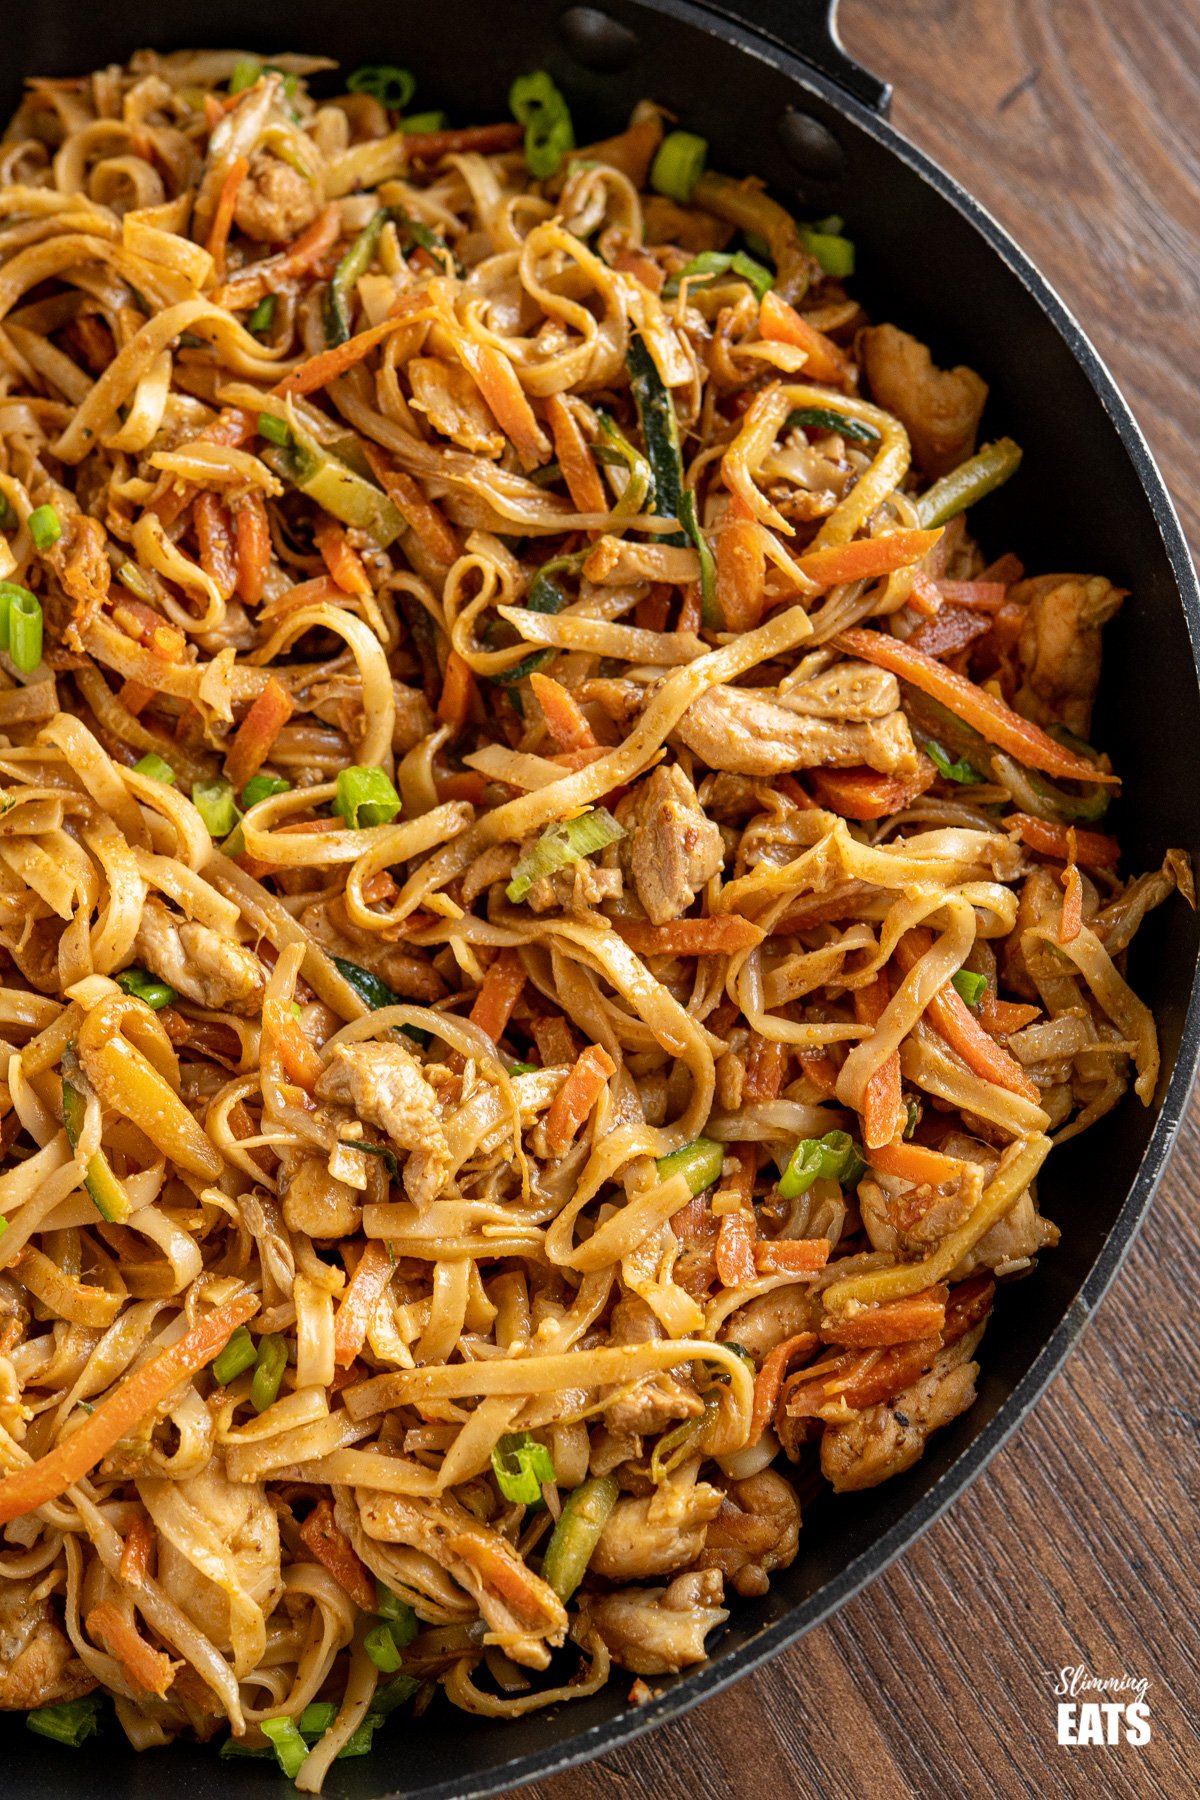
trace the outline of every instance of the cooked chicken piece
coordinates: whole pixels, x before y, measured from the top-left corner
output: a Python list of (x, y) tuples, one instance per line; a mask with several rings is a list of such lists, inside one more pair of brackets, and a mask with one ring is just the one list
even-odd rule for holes
[(645, 241), (647, 245), (669, 244), (693, 253), (724, 249), (734, 236), (736, 228), (731, 224), (697, 208), (680, 206), (670, 198), (650, 193), (642, 202)]
[(433, 731), (435, 724), (433, 712), (423, 692), (396, 680), (393, 686), (396, 707), (392, 741), (393, 750), (398, 756), (405, 754)]
[(26, 1710), (73, 1701), (94, 1689), (98, 1684), (76, 1653), (59, 1623), (50, 1597), (33, 1598), (45, 1578), (40, 1576), (22, 1580), (0, 1580), (0, 1710)]
[(399, 1148), (410, 1152), (402, 1172), (407, 1195), (419, 1206), (428, 1205), (439, 1194), (450, 1169), (450, 1157), (435, 1093), (414, 1057), (398, 1043), (338, 1044), (315, 1087), (319, 1098), (351, 1105), (360, 1119), (381, 1128)]
[(412, 389), (412, 404), (415, 410), (425, 413), (435, 431), (469, 451), (489, 457), (500, 457), (507, 442), (497, 428), (495, 419), (468, 371), (460, 363), (447, 363), (436, 357), (414, 356), (405, 365)]
[(1043, 1249), (1057, 1244), (1061, 1235), (1059, 1227), (1039, 1213), (1029, 1190), (1025, 1190), (1006, 1214), (991, 1227), (951, 1273), (951, 1279), (957, 1281), (980, 1269), (1000, 1269), (1014, 1263), (1024, 1263)]
[(739, 1593), (746, 1596), (760, 1595), (768, 1591), (770, 1571), (788, 1567), (797, 1555), (801, 1517), (800, 1506), (790, 1482), (770, 1468), (750, 1477), (728, 1483), (728, 1495), (708, 1530), (698, 1566), (704, 1569), (719, 1569)]
[(815, 1330), (821, 1311), (819, 1297), (814, 1295), (808, 1282), (781, 1287), (753, 1299), (730, 1316), (724, 1332), (725, 1341), (738, 1344), (750, 1352), (760, 1364), (770, 1351), (789, 1338), (807, 1330)]
[(821, 1438), (821, 1468), (837, 1493), (872, 1487), (912, 1466), (922, 1455), (929, 1435), (964, 1412), (974, 1402), (979, 1363), (969, 1360), (981, 1334), (978, 1328), (937, 1354), (928, 1373), (887, 1402), (860, 1410), (845, 1422), (827, 1426)]
[(289, 1230), (302, 1232), (315, 1239), (335, 1239), (349, 1236), (358, 1230), (362, 1216), (363, 1193), (331, 1175), (325, 1163), (317, 1156), (302, 1155), (294, 1160), (290, 1172), (281, 1180), (282, 1216)]
[(583, 1594), (578, 1603), (579, 1620), (572, 1633), (581, 1643), (594, 1630), (606, 1644), (617, 1664), (632, 1673), (644, 1675), (669, 1674), (706, 1659), (705, 1636), (730, 1617), (723, 1605), (723, 1581), (717, 1568), (681, 1573), (665, 1588), (629, 1588), (606, 1595)]
[(435, 1499), (415, 1499), (360, 1489), (355, 1492), (362, 1526), (369, 1538), (411, 1546), (431, 1558), (471, 1595), (501, 1648), (516, 1662), (538, 1670), (547, 1667), (550, 1650), (564, 1643), (568, 1614), (553, 1590), (529, 1569), (505, 1537), (477, 1519), (450, 1495)]
[(679, 764), (660, 764), (618, 810), (618, 820), (630, 831), (628, 859), (638, 896), (650, 920), (657, 925), (680, 917), (692, 903), (696, 893), (723, 865), (725, 850), (719, 826), (707, 818), (698, 801), (693, 784)]
[(894, 675), (864, 662), (849, 660), (836, 664), (816, 675), (787, 688), (775, 696), (779, 705), (805, 715), (851, 722), (863, 722), (884, 717), (897, 711), (901, 704), (899, 684)]
[[(158, 1538), (157, 1577), (171, 1598), (221, 1651), (233, 1649), (234, 1612), (256, 1607), (264, 1619), (270, 1615), (282, 1594), (279, 1523), (262, 1482), (230, 1482), (218, 1457), (199, 1474), (176, 1481), (142, 1479), (137, 1489), (156, 1525)], [(187, 1549), (222, 1569), (222, 1581), (202, 1571), (187, 1553)], [(252, 1654), (249, 1663), (235, 1656), (235, 1671), (241, 1677), (258, 1657)], [(177, 1509), (181, 1501), (193, 1517), (181, 1521)], [(169, 1497), (170, 1512), (160, 1511), (160, 1499)]]
[(710, 767), (752, 776), (773, 776), (799, 768), (868, 766), (884, 774), (913, 774), (920, 761), (903, 711), (860, 722), (808, 717), (783, 705), (768, 691), (715, 686), (696, 698), (681, 718), (673, 734)]
[(680, 1470), (651, 1496), (620, 1499), (605, 1524), (590, 1564), (592, 1572), (610, 1579), (635, 1579), (673, 1573), (695, 1562), (703, 1548), (707, 1526), (721, 1508), (721, 1491), (707, 1483), (693, 1483), (696, 1465)]
[(57, 575), (66, 593), (77, 603), (69, 640), (74, 641), (74, 633), (93, 616), (108, 594), (111, 576), (111, 566), (107, 554), (105, 529), (100, 520), (82, 513), (75, 507), (62, 506), (63, 531), (61, 536), (45, 554), (45, 559)]
[[(538, 914), (554, 909), (560, 909), (575, 913), (588, 912), (606, 898), (619, 898), (623, 890), (623, 879), (620, 869), (599, 867), (584, 856), (550, 875), (541, 876), (528, 891), (527, 902), (531, 911)], [(532, 839), (521, 847), (522, 854), (532, 846)]]
[(1074, 734), (1085, 739), (1090, 729), (1092, 709), (1100, 677), (1102, 627), (1119, 609), (1127, 593), (1101, 576), (1049, 575), (1021, 582), (1010, 588), (1008, 599), (1027, 608), (1018, 643), (1018, 654), (1023, 680), (1015, 701), (1018, 709), (1042, 725), (1062, 723)]
[(925, 474), (935, 478), (954, 468), (971, 453), (988, 392), (987, 384), (970, 368), (960, 365), (947, 371), (936, 368), (927, 347), (917, 339), (889, 324), (863, 330), (858, 340), (866, 378), (875, 402), (898, 417), (909, 434), (916, 463)]
[[(657, 1435), (675, 1421), (702, 1415), (703, 1405), (685, 1369), (680, 1380), (667, 1371), (643, 1378), (630, 1389), (626, 1383), (608, 1390), (617, 1396), (604, 1410), (604, 1421), (614, 1436)], [(632, 1296), (616, 1303), (610, 1315), (610, 1342), (617, 1344), (652, 1342), (663, 1338), (662, 1327), (649, 1306), (640, 1297)]]
[(260, 959), (246, 946), (198, 922), (178, 918), (152, 894), (146, 899), (134, 945), (134, 956), (153, 973), (193, 1001), (213, 1010), (228, 1010), (250, 1017), (260, 1012), (266, 981)]
[(518, 847), (512, 844), (493, 845), (476, 857), (461, 879), (461, 904), (469, 909), (480, 894), (495, 882), (507, 882), (511, 877), (513, 867), (517, 859)]
[[(1061, 911), (1062, 891), (1051, 870), (1040, 863), (1033, 868), (1021, 887), (1013, 931), (1004, 941), (1001, 953), (1003, 984), (1023, 999), (1037, 1003), (1041, 997), (1032, 977), (1024, 948), (1024, 934), (1032, 928), (1056, 919)], [(1038, 940), (1030, 940), (1031, 954), (1039, 961), (1043, 950)]]
[(261, 243), (280, 244), (290, 241), (312, 223), (319, 210), (319, 200), (313, 185), (295, 169), (268, 152), (259, 150), (251, 156), (248, 173), (238, 191), (234, 213), (235, 224), (243, 234)]

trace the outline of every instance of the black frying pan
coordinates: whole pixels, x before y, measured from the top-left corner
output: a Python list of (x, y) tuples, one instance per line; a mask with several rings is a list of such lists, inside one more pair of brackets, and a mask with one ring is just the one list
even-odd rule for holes
[[(845, 56), (833, 28), (833, 0), (736, 0), (713, 10), (687, 0), (607, 0), (603, 10), (551, 0), (453, 0), (453, 5), (277, 0), (39, 0), (7, 14), (2, 106), (12, 109), (23, 73), (79, 74), (137, 49), (220, 46), (331, 53), (346, 66), (390, 60), (418, 72), (421, 107), (445, 106), (456, 124), (507, 117), (507, 87), (516, 73), (546, 66), (571, 100), (581, 143), (621, 128), (635, 100), (650, 95), (711, 141), (711, 167), (762, 174), (803, 217), (843, 212), (861, 255), (855, 290), (874, 314), (920, 333), (941, 363), (968, 361), (992, 384), (985, 434), (1009, 433), (1026, 449), (1020, 475), (979, 513), (990, 552), (1015, 547), (1034, 573), (1072, 568), (1103, 572), (1133, 592), (1106, 639), (1106, 680), (1096, 732), (1126, 780), (1118, 827), (1131, 871), (1157, 865), (1169, 844), (1200, 850), (1200, 784), (1187, 775), (1200, 733), (1200, 596), (1173, 508), (1134, 420), (1082, 330), (1004, 232), (951, 179), (886, 125), (887, 88)], [(1160, 1022), (1164, 1072), (1151, 1110), (1133, 1099), (1052, 1157), (1039, 1194), (1064, 1236), (1031, 1278), (1001, 1289), (983, 1353), (979, 1400), (908, 1474), (868, 1493), (825, 1499), (807, 1513), (799, 1558), (760, 1601), (740, 1602), (709, 1663), (687, 1676), (654, 1682), (660, 1696), (642, 1709), (628, 1707), (620, 1677), (602, 1695), (513, 1723), (485, 1723), (437, 1703), (420, 1723), (393, 1721), (372, 1757), (335, 1764), (326, 1792), (352, 1800), (456, 1800), (509, 1788), (604, 1751), (718, 1691), (826, 1617), (926, 1528), (987, 1462), (1062, 1363), (1117, 1270), (1154, 1192), (1191, 1083), (1199, 1045), (1196, 920), (1178, 898), (1153, 915), (1132, 950), (1132, 978)], [(174, 1788), (196, 1800), (294, 1791), (263, 1763), (218, 1762), (215, 1749), (182, 1745), (136, 1757), (117, 1735), (74, 1752), (49, 1745), (9, 1717), (0, 1722), (0, 1793), (54, 1800), (160, 1796)]]

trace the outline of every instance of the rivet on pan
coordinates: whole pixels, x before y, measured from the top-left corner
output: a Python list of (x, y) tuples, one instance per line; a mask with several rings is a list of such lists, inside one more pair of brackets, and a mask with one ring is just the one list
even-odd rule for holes
[(640, 43), (634, 31), (602, 10), (588, 6), (574, 6), (564, 11), (559, 20), (560, 30), (571, 52), (584, 67), (597, 72), (614, 73), (628, 68), (637, 52)]
[(845, 153), (831, 131), (822, 123), (811, 115), (790, 107), (779, 118), (777, 130), (790, 158), (799, 171), (812, 177), (828, 179), (841, 173), (845, 164)]

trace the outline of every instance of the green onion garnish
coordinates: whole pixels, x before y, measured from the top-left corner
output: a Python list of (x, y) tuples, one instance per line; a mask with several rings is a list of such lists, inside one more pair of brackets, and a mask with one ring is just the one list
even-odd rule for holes
[(952, 984), (965, 1003), (970, 1007), (975, 1007), (980, 1003), (988, 985), (987, 976), (960, 968), (951, 978)]
[(446, 128), (447, 116), (444, 111), (436, 110), (408, 116), (400, 122), (400, 129), (407, 134), (424, 134), (437, 132)]
[(536, 881), (625, 837), (624, 830), (604, 807), (592, 809), (570, 820), (556, 822), (547, 827), (530, 850), (518, 860), (506, 890), (508, 900), (515, 904), (524, 900)]
[(215, 1378), (221, 1386), (227, 1386), (239, 1375), (256, 1363), (258, 1349), (247, 1327), (243, 1325), (238, 1327), (220, 1354), (213, 1362), (212, 1369)]
[(407, 106), (413, 95), (416, 85), (415, 77), (407, 70), (391, 65), (369, 65), (358, 68), (348, 76), (346, 85), (349, 92), (374, 96), (387, 110), (400, 111)]
[(501, 1493), (509, 1501), (526, 1505), (537, 1505), (542, 1499), (542, 1483), (554, 1481), (556, 1475), (550, 1450), (527, 1432), (504, 1434), (491, 1451), (492, 1467)]
[(38, 507), (30, 513), (27, 524), (36, 549), (40, 552), (47, 550), (62, 536), (62, 524), (57, 512), (51, 505), (45, 504)]
[(294, 1780), (308, 1754), (308, 1748), (295, 1720), (285, 1717), (261, 1720), (261, 1730), (270, 1739), (279, 1767), (288, 1778)]
[(718, 1180), (721, 1174), (725, 1152), (724, 1145), (703, 1137), (659, 1159), (656, 1166), (660, 1181), (665, 1181), (678, 1174), (684, 1174), (693, 1195), (698, 1195)]
[(664, 138), (655, 156), (650, 173), (650, 185), (655, 191), (685, 206), (690, 202), (693, 188), (704, 170), (708, 149), (707, 141), (695, 134), (684, 131), (673, 131)]
[(41, 603), (32, 592), (16, 584), (4, 582), (0, 584), (0, 649), (7, 650), (15, 666), (24, 673), (32, 672), (41, 661), (43, 644), (43, 616)]
[(778, 1188), (781, 1197), (788, 1199), (800, 1196), (819, 1178), (836, 1180), (843, 1186), (856, 1186), (866, 1166), (854, 1142), (846, 1131), (834, 1130), (817, 1139), (806, 1139), (798, 1143), (780, 1177)]
[(291, 444), (292, 436), (287, 422), (268, 412), (260, 412), (258, 416), (258, 434), (279, 447), (287, 447)]
[(518, 1061), (509, 1066), (507, 1071), (510, 1077), (515, 1077), (531, 1073), (538, 1072), (538, 1066), (528, 1062)]
[(392, 783), (383, 770), (375, 767), (354, 766), (338, 772), (333, 808), (351, 829), (362, 829), (390, 822), (401, 810), (401, 799)]
[(141, 1000), (152, 1009), (156, 1011), (174, 1002), (178, 997), (177, 991), (167, 983), (142, 968), (134, 966), (116, 976), (117, 985), (126, 993)]
[(389, 1674), (397, 1672), (401, 1666), (402, 1659), (400, 1651), (394, 1641), (387, 1623), (381, 1623), (365, 1635), (364, 1648), (374, 1664), (382, 1673)]
[(802, 428), (836, 432), (851, 441), (874, 444), (878, 442), (878, 433), (871, 427), (863, 422), (829, 408), (810, 407), (795, 409), (789, 414), (784, 424), (784, 431)]
[(587, 1479), (567, 1497), (543, 1558), (542, 1577), (564, 1602), (574, 1593), (582, 1580), (604, 1527), (617, 1502), (620, 1491), (616, 1476), (609, 1475)]
[(241, 807), (246, 810), (267, 798), (290, 791), (291, 785), (288, 779), (259, 774), (251, 777), (242, 790)]
[(663, 297), (668, 298), (678, 294), (684, 280), (694, 283), (707, 281), (720, 274), (731, 273), (747, 281), (760, 300), (771, 287), (775, 278), (772, 270), (742, 251), (731, 253), (708, 251), (699, 254), (668, 280), (663, 289)]
[(852, 241), (840, 234), (798, 224), (797, 229), (804, 246), (819, 264), (824, 274), (834, 277), (845, 278), (853, 275), (855, 271), (855, 248)]
[(377, 1579), (376, 1584), (376, 1611), (378, 1616), (389, 1623), (394, 1639), (402, 1650), (416, 1637), (420, 1627), (415, 1609)]
[(277, 295), (268, 293), (255, 307), (246, 321), (246, 329), (253, 334), (261, 334), (267, 332), (272, 325), (277, 303)]
[(171, 786), (175, 785), (176, 779), (174, 770), (161, 756), (151, 751), (139, 759), (134, 765), (134, 771), (149, 778)]
[(923, 739), (923, 748), (943, 778), (961, 784), (977, 784), (984, 780), (966, 757), (955, 760), (951, 759), (946, 751), (935, 739)]
[(247, 90), (255, 85), (263, 73), (263, 66), (257, 58), (242, 58), (236, 62), (229, 78), (228, 92), (231, 96)]
[(288, 1358), (287, 1340), (279, 1334), (269, 1334), (261, 1339), (257, 1353), (255, 1370), (251, 1387), (251, 1404), (256, 1412), (263, 1413), (277, 1398)]
[(218, 777), (212, 780), (197, 781), (192, 784), (191, 798), (213, 838), (222, 838), (232, 831), (239, 817), (232, 785), (226, 777)]
[(525, 126), (525, 159), (535, 179), (544, 180), (556, 173), (563, 159), (575, 146), (573, 126), (567, 103), (546, 70), (538, 70), (514, 79), (509, 91), (509, 104), (515, 118)]
[(68, 1703), (42, 1707), (26, 1713), (26, 1723), (28, 1728), (38, 1734), (71, 1747), (78, 1747), (99, 1729), (98, 1717), (103, 1697), (96, 1692)]

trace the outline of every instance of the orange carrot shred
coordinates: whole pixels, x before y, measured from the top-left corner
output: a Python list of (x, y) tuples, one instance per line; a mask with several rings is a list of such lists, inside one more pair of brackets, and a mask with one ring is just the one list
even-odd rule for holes
[(791, 1363), (796, 1357), (807, 1354), (816, 1348), (819, 1341), (816, 1332), (806, 1331), (789, 1338), (769, 1352), (756, 1376), (753, 1405), (747, 1442), (750, 1446), (757, 1442), (774, 1411), (782, 1384)]
[[(991, 1038), (948, 981), (932, 998), (926, 1010), (927, 1020), (943, 1039), (967, 1064), (972, 1071), (983, 1079), (1040, 1104), (1040, 1091), (1016, 1061)], [(897, 959), (906, 973), (932, 945), (932, 935), (922, 928), (908, 932), (897, 947)]]
[(931, 786), (937, 777), (937, 770), (930, 758), (922, 756), (917, 770), (912, 776), (887, 776), (865, 767), (836, 768), (815, 768), (808, 773), (819, 804), (843, 817), (864, 821), (888, 817), (908, 805)]
[(944, 1326), (949, 1289), (945, 1284), (939, 1284), (907, 1297), (870, 1306), (847, 1318), (823, 1321), (820, 1334), (826, 1341), (852, 1348), (872, 1348), (910, 1342), (939, 1333)]
[(322, 1062), (317, 1050), (305, 1033), (299, 1020), (295, 1018), (279, 999), (269, 999), (264, 1002), (262, 1014), (264, 1028), (275, 1043), (288, 1078), (302, 1088), (311, 1093), (322, 1071)]
[[(868, 1149), (890, 1142), (898, 1132), (902, 1090), (899, 1052), (894, 1050), (866, 1083), (862, 1108), (863, 1142)], [(853, 991), (855, 1018), (861, 1023), (877, 1026), (890, 998), (890, 988), (885, 974), (881, 972), (869, 986)]]
[(758, 1274), (767, 1274), (780, 1272), (809, 1273), (823, 1268), (828, 1260), (831, 1247), (830, 1239), (781, 1239), (758, 1242), (753, 1249)]
[(232, 225), (239, 190), (249, 171), (249, 163), (246, 157), (239, 155), (231, 165), (222, 183), (207, 246), (218, 282), (224, 279), (227, 242)]
[(540, 672), (535, 672), (529, 677), (531, 687), (541, 707), (547, 727), (561, 749), (569, 751), (596, 747), (596, 741), (593, 731), (574, 696), (556, 680)]
[(862, 538), (843, 545), (828, 545), (801, 555), (795, 565), (808, 579), (825, 588), (842, 583), (870, 578), (915, 564), (928, 554), (941, 537), (941, 529), (927, 530), (914, 528), (900, 530), (878, 538)]
[(718, 1232), (715, 1256), (716, 1270), (721, 1283), (728, 1288), (743, 1287), (755, 1282), (758, 1272), (755, 1260), (755, 1239), (756, 1227), (753, 1212), (748, 1209), (726, 1214), (721, 1220)]
[(393, 1263), (385, 1244), (380, 1239), (370, 1239), (367, 1243), (338, 1307), (334, 1323), (334, 1360), (340, 1366), (347, 1367), (362, 1350), (375, 1309), (391, 1278)]
[(475, 681), (470, 667), (457, 651), (452, 650), (449, 655), (444, 678), (443, 690), (437, 708), (437, 718), (441, 724), (450, 726), (454, 731), (461, 731), (470, 716), (475, 693)]
[(729, 509), (728, 520), (718, 535), (716, 543), (716, 594), (719, 611), (730, 631), (738, 632), (752, 629), (760, 623), (765, 600), (764, 590), (765, 560), (761, 530), (741, 496), (734, 496)]
[(547, 1148), (552, 1157), (562, 1155), (602, 1094), (610, 1077), (616, 1072), (616, 1066), (609, 1054), (599, 1045), (592, 1044), (582, 1052), (563, 1085), (558, 1091), (545, 1117), (544, 1131)]
[(109, 1602), (102, 1602), (90, 1608), (85, 1619), (89, 1635), (102, 1641), (134, 1685), (151, 1694), (163, 1696), (170, 1687), (180, 1663), (174, 1662), (163, 1652), (156, 1650), (143, 1639), (130, 1620)]
[(234, 515), (237, 569), (236, 593), (246, 605), (256, 605), (261, 601), (265, 576), (270, 560), (272, 547), (268, 519), (262, 495), (253, 491), (245, 497), (236, 509)]
[(963, 1161), (918, 1143), (898, 1140), (877, 1146), (867, 1146), (867, 1160), (873, 1168), (884, 1174), (922, 1186), (938, 1187), (959, 1182), (963, 1168)]
[(362, 596), (371, 592), (371, 583), (362, 559), (350, 544), (346, 531), (338, 522), (325, 514), (320, 514), (314, 530), (314, 542), (334, 582), (343, 593)]
[(1080, 870), (1072, 860), (1062, 872), (1061, 877), (1064, 888), (1064, 898), (1057, 942), (1064, 945), (1072, 941), (1078, 936), (1083, 924), (1083, 888)]
[(374, 1579), (336, 1523), (332, 1504), (328, 1498), (322, 1497), (300, 1526), (298, 1536), (310, 1554), (326, 1569), (364, 1612), (373, 1612), (378, 1604)]
[(458, 544), (453, 531), (436, 505), (428, 500), (416, 480), (406, 472), (393, 467), (378, 447), (364, 440), (363, 449), (373, 473), (403, 515), (406, 522), (432, 557), (440, 563), (451, 563), (458, 557)]
[(119, 1566), (120, 1581), (124, 1584), (131, 1587), (141, 1587), (147, 1573), (150, 1553), (154, 1542), (153, 1530), (146, 1520), (138, 1518), (132, 1524), (126, 1536)]
[(1067, 827), (1022, 813), (1014, 813), (1003, 822), (1007, 829), (1016, 831), (1024, 843), (1038, 854), (1066, 861), (1072, 860), (1082, 867), (1095, 870), (1117, 867), (1120, 856), (1120, 847), (1115, 837), (1071, 827), (1075, 834), (1075, 856), (1071, 858)]
[(470, 1022), (480, 1028), (497, 1044), (502, 1037), (526, 981), (526, 974), (518, 952), (511, 948), (501, 950), (489, 965), (469, 1016)]
[(546, 400), (546, 415), (551, 428), (556, 456), (561, 467), (572, 502), (577, 511), (587, 513), (606, 513), (609, 509), (603, 484), (588, 445), (576, 418), (562, 395), (557, 393)]
[(250, 778), (257, 773), (270, 754), (281, 729), (292, 715), (294, 704), (290, 693), (272, 676), (253, 703), (236, 731), (225, 761), (225, 771), (236, 792), (240, 792)]
[(805, 319), (773, 290), (768, 290), (761, 303), (759, 323), (760, 333), (764, 339), (791, 344), (805, 351), (807, 358), (802, 374), (819, 382), (845, 386), (850, 375), (846, 356), (834, 342)]

